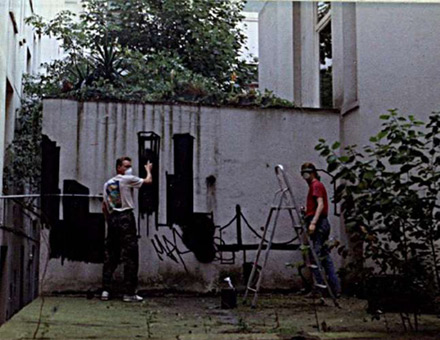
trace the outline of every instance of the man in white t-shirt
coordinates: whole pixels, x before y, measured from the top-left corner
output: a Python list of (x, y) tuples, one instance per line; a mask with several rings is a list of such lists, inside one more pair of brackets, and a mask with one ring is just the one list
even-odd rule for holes
[(123, 263), (124, 267), (124, 290), (123, 301), (130, 302), (139, 302), (144, 299), (136, 294), (136, 290), (138, 277), (139, 256), (138, 243), (135, 218), (133, 213), (134, 207), (134, 200), (133, 195), (134, 189), (138, 189), (143, 185), (152, 184), (152, 165), (149, 161), (145, 167), (147, 174), (145, 179), (140, 178), (132, 174), (131, 158), (127, 157), (122, 157), (117, 159), (116, 164), (116, 169), (117, 175), (109, 180), (104, 185), (103, 211), (106, 218), (108, 229), (105, 245), (105, 250), (103, 272), (103, 291), (101, 297), (102, 300), (108, 300), (113, 274), (119, 263)]

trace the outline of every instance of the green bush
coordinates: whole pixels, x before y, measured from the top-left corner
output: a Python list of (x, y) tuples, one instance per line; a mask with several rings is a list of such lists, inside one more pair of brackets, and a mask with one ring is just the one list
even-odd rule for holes
[(390, 110), (388, 114), (381, 116), (383, 123), (382, 130), (370, 139), (371, 143), (360, 150), (355, 146), (347, 146), (339, 156), (340, 142), (329, 146), (323, 139), (315, 148), (326, 158), (329, 172), (333, 174), (338, 183), (335, 195), (335, 201), (341, 204), (341, 209), (348, 234), (361, 250), (357, 260), (361, 262), (354, 266), (358, 271), (362, 267), (367, 275), (392, 274), (403, 276), (413, 290), (428, 290), (433, 288), (438, 292), (440, 280), (439, 272), (440, 208), (439, 202), (440, 186), (440, 114), (435, 112), (431, 115), (427, 124), (416, 120), (413, 116), (405, 117), (401, 116), (394, 110)]
[(79, 100), (106, 99), (129, 101), (170, 102), (183, 102), (218, 105), (246, 103), (255, 98), (253, 105), (290, 107), (294, 104), (271, 95), (257, 93), (247, 87), (256, 79), (257, 66), (248, 64), (240, 58), (240, 50), (245, 42), (245, 37), (238, 26), (243, 17), (241, 13), (245, 1), (207, 0), (117, 0), (110, 2), (99, 0), (84, 0), (83, 4), (84, 10), (79, 16), (64, 10), (47, 23), (39, 16), (28, 17), (27, 23), (34, 26), (38, 34), (46, 35), (59, 40), (66, 54), (63, 59), (45, 65), (45, 71), (33, 81), (41, 87), (39, 93), (43, 95), (74, 98)]

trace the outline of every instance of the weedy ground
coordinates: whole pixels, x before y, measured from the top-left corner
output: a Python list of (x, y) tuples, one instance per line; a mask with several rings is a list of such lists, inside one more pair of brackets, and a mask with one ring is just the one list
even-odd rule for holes
[(41, 298), (34, 301), (23, 309), (4, 325), (0, 327), (0, 339), (8, 340), (25, 339), (54, 339), (103, 339), (107, 340), (138, 339), (216, 340), (337, 339), (440, 339), (440, 318), (435, 315), (423, 315), (419, 317), (419, 332), (405, 331), (399, 314), (384, 314), (377, 320), (366, 313), (366, 301), (353, 298), (344, 298), (340, 300), (341, 308), (335, 308), (330, 300), (324, 305), (303, 296), (291, 294), (266, 294), (261, 296), (256, 309), (242, 304), (240, 298), (236, 309), (220, 309), (220, 296), (205, 296), (165, 294), (161, 296), (146, 296), (143, 303), (125, 303), (119, 300), (101, 301), (97, 298), (87, 299), (83, 296), (57, 296), (45, 297), (40, 319)]

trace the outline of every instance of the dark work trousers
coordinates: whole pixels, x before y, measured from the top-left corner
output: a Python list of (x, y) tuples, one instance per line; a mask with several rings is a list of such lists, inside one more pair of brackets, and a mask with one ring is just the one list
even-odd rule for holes
[(108, 231), (105, 246), (105, 250), (103, 272), (103, 290), (110, 291), (114, 271), (121, 262), (124, 266), (124, 293), (130, 295), (135, 295), (138, 279), (139, 253), (135, 217), (131, 210), (120, 212), (114, 211), (111, 213), (107, 222), (108, 226)]
[[(330, 287), (335, 295), (339, 295), (341, 291), (340, 283), (335, 270), (334, 264), (331, 258), (328, 246), (326, 242), (329, 238), (330, 232), (330, 225), (328, 219), (325, 217), (319, 219), (314, 232), (310, 237), (314, 249), (321, 264), (322, 269), (326, 272), (322, 275), (326, 275), (329, 283)], [(313, 271), (314, 276), (318, 284), (324, 284), (322, 277), (319, 273), (318, 269), (314, 268)], [(312, 219), (312, 217), (306, 219), (307, 227), (308, 227)], [(311, 261), (314, 262), (312, 255), (311, 256)]]

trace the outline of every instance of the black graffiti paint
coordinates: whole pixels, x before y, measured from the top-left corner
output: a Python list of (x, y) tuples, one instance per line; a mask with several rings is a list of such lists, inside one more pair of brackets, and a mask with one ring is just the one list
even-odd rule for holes
[(171, 240), (164, 235), (163, 234), (161, 238), (158, 234), (154, 235), (151, 241), (158, 257), (162, 262), (165, 257), (171, 260), (176, 263), (182, 264), (182, 265), (187, 273), (188, 270), (182, 255), (189, 253), (189, 251), (183, 251), (179, 249), (177, 243), (177, 239), (182, 239), (182, 236), (172, 227), (173, 235), (173, 239)]

